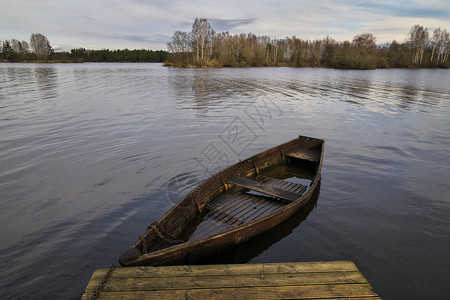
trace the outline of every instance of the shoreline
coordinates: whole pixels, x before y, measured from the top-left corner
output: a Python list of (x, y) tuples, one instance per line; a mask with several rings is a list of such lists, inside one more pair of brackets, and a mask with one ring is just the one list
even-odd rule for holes
[(428, 67), (430, 66), (424, 67), (407, 66), (403, 67), (394, 67), (372, 68), (339, 68), (327, 66), (300, 66), (290, 65), (286, 63), (275, 64), (273, 65), (253, 66), (249, 65), (235, 66), (217, 66), (199, 65), (199, 66), (188, 64), (178, 64), (163, 62), (164, 66), (169, 68), (192, 69), (203, 69), (207, 68), (216, 69), (224, 68), (231, 69), (236, 68), (234, 69), (245, 68), (281, 68), (285, 67), (290, 68), (320, 68), (340, 70), (371, 70), (394, 69), (449, 69), (449, 67), (444, 66)]
[(298, 66), (290, 65), (286, 63), (281, 63), (272, 65), (254, 66), (249, 65), (235, 66), (212, 66), (206, 65), (176, 64), (168, 62), (144, 62), (138, 61), (134, 62), (126, 61), (88, 61), (66, 60), (36, 60), (14, 61), (9, 61), (1, 60), (0, 63), (19, 64), (19, 63), (30, 64), (65, 64), (100, 63), (110, 63), (114, 64), (129, 63), (134, 63), (138, 64), (143, 63), (161, 63), (165, 67), (171, 68), (190, 69), (219, 69), (224, 68), (229, 69), (252, 68), (320, 68), (340, 70), (371, 70), (394, 69), (412, 69), (416, 70), (421, 69), (449, 69), (449, 67), (443, 66), (429, 67), (416, 67), (412, 66), (400, 67), (367, 68), (337, 68), (326, 66)]

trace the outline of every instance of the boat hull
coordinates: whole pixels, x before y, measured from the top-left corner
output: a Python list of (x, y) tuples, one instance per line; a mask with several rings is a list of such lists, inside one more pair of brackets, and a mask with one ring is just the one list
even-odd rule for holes
[[(150, 226), (146, 233), (130, 248), (118, 259), (122, 266), (151, 265), (193, 264), (213, 255), (222, 253), (259, 235), (284, 221), (297, 212), (308, 202), (319, 185), (324, 153), (324, 140), (300, 136), (299, 138), (267, 150), (229, 167), (208, 179), (200, 185), (185, 197), (159, 220), (154, 226)], [(166, 233), (171, 237), (179, 235), (191, 219), (200, 214), (220, 195), (233, 187), (226, 179), (238, 175), (245, 179), (252, 178), (258, 178), (268, 170), (281, 165), (292, 164), (299, 167), (307, 167), (313, 170), (310, 179), (310, 183), (307, 189), (295, 199), (291, 199), (289, 203), (264, 216), (233, 228), (227, 229), (219, 233), (208, 235), (202, 238), (194, 240), (187, 239), (181, 243), (171, 245), (171, 241), (160, 233)], [(269, 195), (275, 189), (269, 186), (269, 191), (261, 190)], [(153, 246), (153, 249), (147, 250)]]

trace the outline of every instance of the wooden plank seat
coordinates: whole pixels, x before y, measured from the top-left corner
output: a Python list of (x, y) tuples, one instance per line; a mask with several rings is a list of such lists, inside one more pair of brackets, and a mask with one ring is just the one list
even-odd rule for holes
[(286, 153), (284, 153), (285, 156), (293, 158), (305, 160), (314, 162), (318, 162), (320, 159), (320, 151), (315, 150), (311, 149), (298, 149), (300, 150), (293, 151)]
[(302, 195), (299, 193), (295, 193), (282, 188), (265, 183), (255, 181), (236, 175), (232, 175), (227, 178), (228, 183), (232, 184), (252, 190), (263, 194), (282, 199), (291, 202), (295, 201)]

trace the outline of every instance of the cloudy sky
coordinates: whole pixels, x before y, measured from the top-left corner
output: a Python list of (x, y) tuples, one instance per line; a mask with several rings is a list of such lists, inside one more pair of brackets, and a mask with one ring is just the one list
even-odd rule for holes
[(0, 0), (1, 13), (0, 20), (0, 40), (13, 39), (28, 41), (32, 33), (40, 33), (45, 35), (55, 49), (69, 51), (73, 48), (84, 47), (91, 49), (134, 49), (138, 48), (166, 50), (166, 45), (175, 31), (190, 31), (195, 17), (207, 18), (216, 32), (228, 31), (232, 33), (254, 33), (258, 35), (267, 35), (273, 38), (283, 38), (294, 35), (303, 39), (321, 39), (328, 35), (339, 41), (351, 40), (355, 35), (368, 32), (375, 35), (379, 44), (389, 42), (395, 39), (403, 42), (409, 30), (415, 23), (426, 27), (431, 31), (438, 27), (450, 31), (450, 0), (424, 0), (420, 1), (392, 0), (289, 0), (265, 0), (261, 1), (247, 0), (208, 1), (196, 0), (185, 1), (177, 0), (7, 0)]

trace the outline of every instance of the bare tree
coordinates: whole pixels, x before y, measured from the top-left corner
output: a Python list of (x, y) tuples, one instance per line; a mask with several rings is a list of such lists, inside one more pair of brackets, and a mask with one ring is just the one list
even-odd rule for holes
[(180, 64), (181, 63), (185, 63), (185, 60), (187, 56), (187, 53), (191, 51), (191, 38), (190, 33), (183, 32), (179, 31), (177, 31), (173, 34), (172, 41), (173, 42), (167, 43), (167, 45), (169, 52), (173, 53), (175, 56), (176, 63)]
[(422, 63), (422, 61), (426, 46), (429, 40), (429, 34), (427, 29), (422, 26), (418, 25), (414, 25), (416, 26), (412, 27), (408, 35), (408, 42), (413, 52), (413, 63), (420, 66)]
[(22, 55), (28, 53), (29, 49), (29, 44), (25, 41), (23, 41), (21, 42), (15, 39), (12, 39), (11, 42), (11, 46), (12, 48), (17, 54)]
[(443, 49), (441, 54), (440, 52), (440, 59), (441, 63), (445, 64), (447, 61), (450, 54), (450, 37), (449, 33), (445, 30), (444, 29), (442, 37), (443, 43)]
[(17, 53), (21, 53), (22, 51), (22, 46), (21, 42), (15, 39), (11, 39), (11, 41), (10, 41), (12, 49)]
[(32, 48), (36, 54), (40, 59), (45, 59), (52, 51), (52, 49), (48, 40), (45, 36), (39, 33), (33, 33), (31, 36), (30, 40), (30, 44)]
[(190, 34), (185, 32), (177, 31), (173, 34), (172, 41), (173, 42), (167, 43), (167, 44), (169, 52), (176, 53), (184, 53), (190, 51)]
[(211, 46), (213, 37), (215, 33), (208, 21), (204, 18), (196, 18), (193, 24), (191, 33), (193, 45), (193, 49), (196, 55), (197, 63), (200, 59), (203, 61)]
[(365, 49), (369, 52), (374, 51), (376, 48), (376, 38), (373, 34), (369, 33), (364, 33), (354, 37), (352, 43), (354, 46)]
[(28, 53), (30, 48), (29, 44), (27, 43), (29, 42), (23, 41), (21, 43), (21, 47), (22, 53)]
[(446, 52), (446, 48), (448, 48), (449, 40), (449, 34), (446, 29), (442, 30), (441, 30), (440, 26), (439, 28), (435, 29), (433, 33), (433, 37), (431, 39), (431, 45), (432, 49), (431, 62), (433, 62), (435, 56), (438, 63), (444, 63), (445, 54)]

